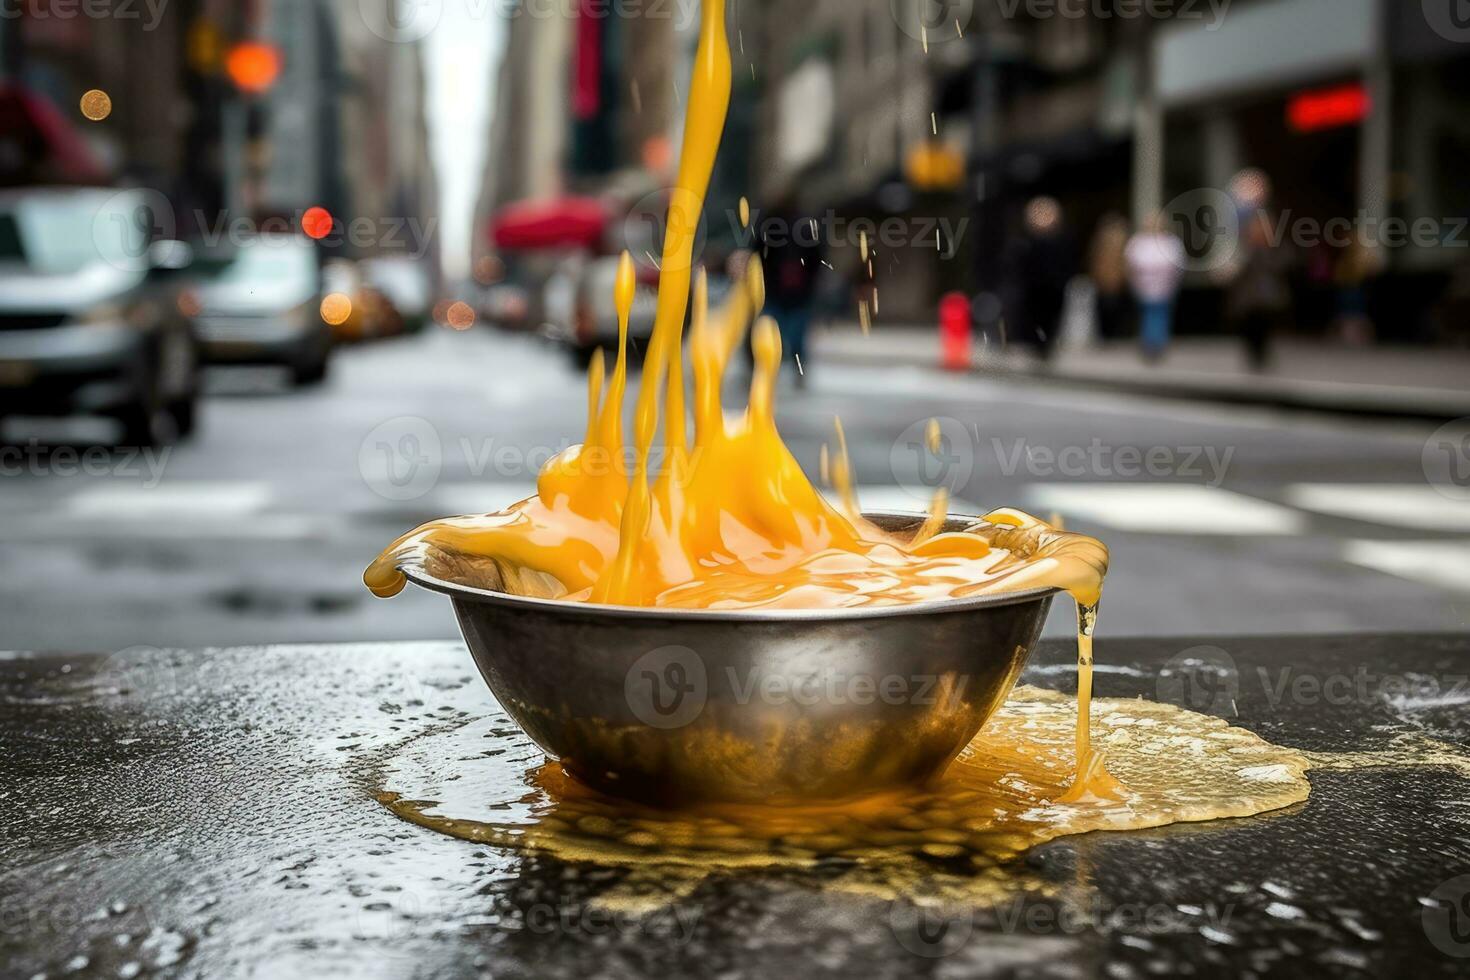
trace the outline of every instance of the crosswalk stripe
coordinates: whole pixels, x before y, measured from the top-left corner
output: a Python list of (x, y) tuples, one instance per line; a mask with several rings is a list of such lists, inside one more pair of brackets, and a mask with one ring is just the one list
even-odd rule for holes
[(23, 522), (0, 523), (0, 542), (9, 544), (26, 543), (56, 544), (78, 542), (127, 541), (145, 544), (163, 542), (236, 542), (267, 541), (298, 542), (331, 540), (343, 536), (343, 523), (329, 516), (294, 514), (258, 514), (230, 519), (213, 518), (198, 514), (169, 517), (158, 515), (104, 519), (100, 517), (74, 518), (51, 513)]
[(195, 482), (172, 481), (151, 487), (138, 485), (104, 486), (84, 489), (65, 499), (63, 506), (65, 513), (76, 518), (112, 518), (123, 519), (143, 517), (192, 515), (218, 517), (254, 514), (265, 510), (272, 501), (272, 491), (268, 484), (253, 482)]
[(1377, 524), (1425, 530), (1470, 531), (1470, 503), (1450, 499), (1428, 484), (1295, 484), (1287, 487), (1284, 498), (1288, 503), (1308, 511)]
[(1069, 524), (1080, 520), (1122, 530), (1142, 533), (1241, 536), (1273, 536), (1302, 534), (1307, 524), (1304, 515), (1281, 506), (1227, 490), (1188, 484), (1039, 484), (1028, 487), (1025, 494), (1034, 511), (1045, 515), (1057, 511)]
[(1470, 595), (1470, 541), (1377, 541), (1355, 540), (1344, 543), (1343, 558), (1347, 562), (1412, 581)]

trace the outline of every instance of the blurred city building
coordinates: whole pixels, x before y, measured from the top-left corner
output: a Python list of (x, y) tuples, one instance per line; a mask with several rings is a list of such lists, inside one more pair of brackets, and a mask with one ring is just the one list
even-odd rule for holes
[[(477, 229), (486, 229), (495, 210), (513, 202), (548, 198), (560, 193), (564, 185), (565, 156), (570, 136), (568, 116), (570, 75), (567, 65), (572, 41), (571, 21), (564, 17), (530, 16), (518, 3), (508, 15), (504, 59), (499, 67), (484, 184), (478, 207)], [(485, 244), (483, 233), (476, 236), (476, 255), (481, 254)]]
[[(369, 4), (341, 4), (323, 0), (180, 0), (160, 5), (103, 0), (83, 5), (57, 0), (18, 4), (0, 20), (0, 65), (6, 94), (27, 108), (0, 121), (0, 179), (9, 184), (72, 182), (113, 183), (156, 190), (162, 197), (151, 205), (154, 235), (215, 242), (239, 222), (284, 216), (296, 220), (308, 207), (323, 206), (337, 219), (336, 235), (325, 242), (327, 250), (353, 258), (407, 251), (437, 264), (435, 179), (428, 156), (420, 45), (371, 30)], [(105, 93), (107, 111), (91, 119), (81, 100), (90, 91)], [(405, 0), (372, 0), (384, 8), (373, 22), (394, 23), (386, 9)]]
[[(823, 218), (829, 260), (846, 282), (864, 278), (859, 237), (849, 232), (855, 219), (889, 223), (902, 230), (885, 245), (873, 234), (884, 316), (897, 320), (931, 320), (940, 292), (969, 285), (956, 262), (956, 241), (942, 241), (936, 221), (943, 216), (954, 229), (970, 210), (964, 169), (941, 165), (945, 158), (962, 160), (969, 149), (969, 116), (945, 102), (949, 84), (964, 74), (970, 62), (964, 44), (944, 43), (937, 27), (926, 52), (922, 36), (920, 6), (845, 0), (767, 0), (743, 8), (758, 21), (746, 29), (746, 42), (758, 44), (761, 88), (754, 202), (786, 200), (799, 213)], [(956, 36), (956, 26), (943, 23), (943, 30)]]
[[(542, 215), (549, 220), (583, 211), (588, 203), (596, 201), (605, 213), (604, 233), (585, 245), (596, 251), (630, 246), (640, 262), (650, 266), (657, 245), (637, 231), (661, 219), (682, 139), (683, 109), (698, 31), (697, 7), (687, 3), (610, 5), (589, 0), (571, 0), (563, 5), (513, 3), (507, 17), (507, 39), (491, 126), (490, 149), (477, 215), (476, 258), (496, 252), (494, 231), (505, 216)], [(753, 138), (753, 83), (737, 72), (725, 148), (712, 184), (706, 240), (725, 250), (736, 246), (738, 199), (749, 190), (748, 156)]]
[[(58, 178), (89, 182), (113, 178), (163, 190), (189, 200), (205, 199), (218, 207), (223, 159), (218, 144), (218, 113), (226, 88), (223, 78), (209, 79), (206, 62), (219, 56), (224, 37), (239, 34), (244, 24), (241, 6), (224, 0), (190, 0), (151, 10), (140, 4), (93, 4), (87, 16), (76, 4), (32, 3), (16, 5), (0, 22), (0, 66), (8, 93), (41, 104), (56, 122), (38, 142), (19, 120), (7, 119), (2, 137), (8, 144), (3, 165), (6, 184), (36, 183)], [(83, 169), (55, 165), (55, 143), (81, 142), (92, 165)], [(102, 90), (111, 98), (106, 117), (90, 123), (77, 109), (84, 92)], [(208, 25), (191, 34), (190, 23)]]
[[(884, 320), (930, 322), (943, 292), (1004, 293), (1027, 202), (1043, 194), (1059, 201), (1067, 233), (1080, 252), (1106, 218), (1121, 216), (1135, 229), (1164, 208), (1190, 254), (1178, 326), (1185, 334), (1228, 331), (1224, 300), (1229, 246), (1239, 243), (1241, 204), (1230, 199), (1232, 178), (1247, 167), (1260, 170), (1276, 241), (1290, 258), (1293, 331), (1330, 338), (1348, 295), (1358, 296), (1379, 341), (1463, 340), (1444, 312), (1456, 287), (1470, 294), (1470, 234), (1459, 223), (1467, 211), (1469, 31), (1435, 21), (1434, 4), (1365, 0), (1239, 0), (1217, 4), (1073, 0), (892, 3), (888, 0), (747, 0), (730, 6), (737, 92), (706, 220), (711, 243), (741, 236), (730, 216), (741, 194), (748, 194), (757, 218), (780, 201), (823, 221), (838, 294), (865, 278), (852, 220), (898, 221), (876, 265)], [(617, 7), (572, 0), (560, 16), (513, 9), (481, 211), (488, 228), (497, 209), (518, 201), (613, 192), (667, 185), (696, 25), (678, 22), (682, 4)]]

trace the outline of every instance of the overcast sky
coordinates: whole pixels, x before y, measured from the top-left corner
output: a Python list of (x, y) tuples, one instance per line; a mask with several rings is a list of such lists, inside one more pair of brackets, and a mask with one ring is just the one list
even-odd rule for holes
[(424, 38), (431, 151), (439, 177), (441, 227), (445, 268), (451, 282), (468, 275), (473, 216), (485, 166), (485, 150), (493, 92), (504, 33), (501, 15), (503, 4), (472, 0), (442, 0), (441, 22)]

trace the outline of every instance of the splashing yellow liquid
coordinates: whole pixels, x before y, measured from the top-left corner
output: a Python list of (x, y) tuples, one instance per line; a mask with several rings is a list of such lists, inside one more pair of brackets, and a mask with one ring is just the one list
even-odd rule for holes
[(933, 786), (833, 805), (771, 806), (712, 803), (669, 811), (603, 796), (571, 779), (556, 763), (546, 763), (525, 737), (507, 732), (504, 716), (478, 718), (444, 730), (411, 737), (388, 755), (369, 778), (369, 789), (384, 806), (406, 821), (465, 840), (552, 853), (566, 860), (672, 872), (676, 881), (746, 867), (808, 867), (830, 858), (848, 862), (840, 875), (822, 877), (824, 889), (897, 897), (925, 894), (970, 901), (1034, 889), (1041, 884), (1016, 855), (1056, 837), (1100, 830), (1136, 830), (1176, 823), (1252, 815), (1300, 803), (1310, 794), (1306, 772), (1318, 762), (1212, 717), (1157, 702), (1101, 699), (1094, 706), (1107, 727), (1111, 763), (1129, 787), (1127, 801), (1106, 807), (1069, 799), (1073, 727), (1072, 700), (1053, 692), (1021, 687)]
[[(614, 295), (620, 326), (619, 352), (610, 380), (599, 354), (589, 370), (589, 411), (585, 442), (549, 462), (538, 477), (537, 495), (498, 514), (434, 522), (397, 540), (365, 572), (365, 584), (381, 598), (397, 594), (406, 585), (402, 567), (436, 562), (456, 568), (462, 582), (519, 595), (617, 605), (715, 609), (832, 608), (904, 604), (1041, 588), (1063, 588), (1076, 599), (1087, 623), (1093, 622), (1108, 561), (1107, 549), (1095, 539), (1062, 531), (1018, 511), (1000, 510), (958, 532), (944, 532), (948, 497), (941, 490), (919, 535), (901, 541), (862, 519), (842, 434), (833, 475), (843, 506), (834, 508), (808, 479), (775, 428), (775, 398), (782, 346), (776, 323), (759, 315), (765, 299), (760, 263), (752, 258), (745, 280), (720, 311), (709, 311), (705, 276), (694, 269), (695, 236), (730, 101), (730, 58), (723, 0), (705, 0), (682, 155), (668, 214), (656, 319), (635, 406), (631, 452), (623, 437), (623, 406), (627, 385), (627, 332), (635, 285), (633, 262), (623, 255)], [(721, 400), (721, 381), (752, 323), (755, 366), (745, 412), (727, 415)], [(1091, 748), (1085, 706), (1077, 718), (1078, 796), (1112, 796), (1115, 786)], [(1090, 696), (1090, 626), (1080, 639), (1081, 698)], [(688, 359), (693, 376), (693, 403), (686, 406), (684, 323), (693, 297)]]

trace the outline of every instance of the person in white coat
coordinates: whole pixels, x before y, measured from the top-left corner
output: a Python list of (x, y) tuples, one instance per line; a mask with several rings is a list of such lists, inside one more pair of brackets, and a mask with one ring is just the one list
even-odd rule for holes
[(1129, 239), (1124, 254), (1130, 286), (1140, 310), (1140, 340), (1144, 356), (1151, 361), (1160, 360), (1168, 346), (1172, 332), (1174, 308), (1187, 260), (1187, 255), (1182, 240), (1168, 229), (1165, 216), (1161, 213), (1152, 216), (1141, 230)]

